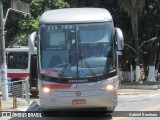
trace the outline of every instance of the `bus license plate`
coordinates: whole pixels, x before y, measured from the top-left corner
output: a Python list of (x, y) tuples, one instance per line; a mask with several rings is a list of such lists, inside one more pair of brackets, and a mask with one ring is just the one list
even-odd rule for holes
[(76, 100), (72, 100), (72, 103), (73, 105), (78, 104), (86, 104), (86, 100), (84, 99), (74, 99)]

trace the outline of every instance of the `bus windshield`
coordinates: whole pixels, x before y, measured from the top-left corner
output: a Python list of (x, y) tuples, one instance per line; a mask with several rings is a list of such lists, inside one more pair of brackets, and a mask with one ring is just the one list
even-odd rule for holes
[(112, 36), (113, 30), (113, 26), (112, 22), (103, 22), (105, 23), (101, 23), (69, 24), (41, 24), (40, 27), (40, 53), (39, 51), (40, 57), (40, 74), (43, 74), (48, 76), (64, 78), (82, 78), (99, 76), (108, 73), (116, 69), (115, 49), (113, 43)]

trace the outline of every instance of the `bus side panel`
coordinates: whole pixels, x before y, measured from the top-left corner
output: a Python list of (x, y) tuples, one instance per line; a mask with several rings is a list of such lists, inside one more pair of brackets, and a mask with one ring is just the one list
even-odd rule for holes
[(30, 86), (30, 91), (33, 96), (33, 94), (36, 95), (38, 94), (37, 81), (37, 58), (36, 54), (32, 55), (31, 56), (30, 69), (30, 74), (29, 78)]

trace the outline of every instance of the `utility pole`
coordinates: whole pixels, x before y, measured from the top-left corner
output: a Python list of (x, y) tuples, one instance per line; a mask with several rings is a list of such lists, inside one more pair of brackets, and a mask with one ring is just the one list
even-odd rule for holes
[(0, 1), (0, 60), (1, 74), (0, 72), (1, 76), (1, 83), (3, 83), (4, 85), (1, 84), (2, 88), (2, 99), (7, 100), (8, 100), (8, 88), (7, 73), (6, 59), (5, 46), (5, 39), (4, 35), (5, 36), (4, 30), (4, 26), (3, 11), (3, 5), (1, 0)]

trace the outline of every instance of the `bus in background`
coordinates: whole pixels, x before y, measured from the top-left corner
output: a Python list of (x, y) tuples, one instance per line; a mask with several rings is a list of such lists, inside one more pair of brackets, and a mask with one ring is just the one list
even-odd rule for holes
[(37, 51), (38, 73), (38, 87), (39, 93), (40, 105), (43, 111), (51, 110), (68, 109), (92, 108), (106, 111), (113, 112), (117, 104), (117, 98), (119, 82), (118, 75), (118, 70), (117, 47), (120, 51), (124, 48), (124, 44), (122, 31), (118, 28), (114, 28), (113, 21), (112, 17), (108, 10), (100, 8), (69, 8), (65, 9), (60, 9), (47, 11), (43, 13), (40, 17), (39, 22), (39, 26), (38, 31), (31, 34), (29, 38), (29, 45), (31, 52), (35, 51), (34, 41), (37, 40)]
[(17, 48), (6, 48), (6, 52), (7, 68), (7, 74), (8, 78), (11, 78), (11, 82), (15, 81), (22, 80), (27, 77), (29, 77), (30, 86), (30, 90), (31, 94), (35, 96), (38, 95), (37, 84), (37, 61), (36, 54), (30, 54), (29, 52), (29, 48), (27, 47), (17, 47), (19, 48), (15, 47)]

